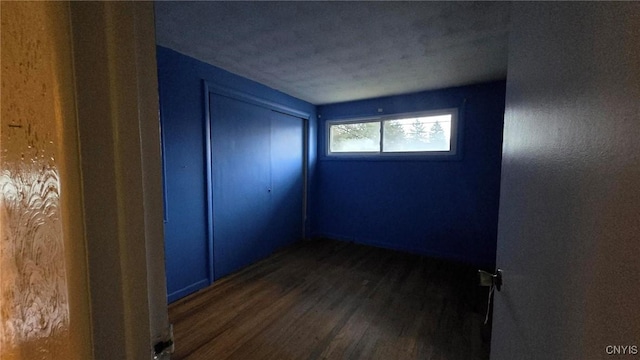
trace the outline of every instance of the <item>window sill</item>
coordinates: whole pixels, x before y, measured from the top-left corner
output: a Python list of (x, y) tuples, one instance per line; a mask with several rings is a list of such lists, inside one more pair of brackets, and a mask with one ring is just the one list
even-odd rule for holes
[(460, 161), (463, 159), (462, 154), (413, 154), (401, 153), (403, 154), (351, 154), (329, 155), (322, 155), (318, 157), (318, 161), (350, 161), (373, 162), (381, 161), (402, 162), (439, 162)]

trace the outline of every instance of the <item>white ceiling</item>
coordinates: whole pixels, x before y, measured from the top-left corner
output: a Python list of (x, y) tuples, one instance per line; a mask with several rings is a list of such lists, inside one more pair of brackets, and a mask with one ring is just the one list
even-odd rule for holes
[(207, 2), (156, 2), (157, 43), (317, 105), (463, 85), (506, 78), (507, 65), (507, 44), (510, 4), (505, 2), (410, 2), (388, 1), (366, 2), (326, 1), (274, 2), (251, 1), (229, 2), (211, 1)]

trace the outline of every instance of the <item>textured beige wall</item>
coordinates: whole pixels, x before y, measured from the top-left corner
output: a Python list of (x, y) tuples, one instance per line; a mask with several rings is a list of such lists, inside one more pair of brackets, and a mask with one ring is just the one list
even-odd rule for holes
[(69, 10), (69, 4), (64, 2), (1, 2), (0, 7), (2, 23), (0, 28), (2, 68), (0, 169), (0, 358), (4, 360), (91, 359), (91, 339), (85, 252), (78, 156)]
[(0, 130), (0, 202), (0, 356), (2, 360), (79, 359), (127, 359), (136, 360), (152, 358), (152, 343), (165, 338), (168, 326), (163, 249), (161, 166), (153, 13), (153, 4), (145, 2), (0, 2), (2, 21), (2, 102)]

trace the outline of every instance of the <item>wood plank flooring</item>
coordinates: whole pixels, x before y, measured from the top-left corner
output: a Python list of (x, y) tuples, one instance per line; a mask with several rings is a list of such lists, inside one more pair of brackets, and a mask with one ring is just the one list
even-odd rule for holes
[(249, 267), (218, 281), (212, 286), (170, 305), (169, 314), (174, 327), (176, 350), (171, 359), (206, 360), (238, 359), (245, 360), (278, 359), (423, 359), (460, 360), (489, 359), (489, 325), (483, 325), (487, 290), (476, 286), (476, 268), (409, 254), (332, 240), (317, 240), (297, 244)]

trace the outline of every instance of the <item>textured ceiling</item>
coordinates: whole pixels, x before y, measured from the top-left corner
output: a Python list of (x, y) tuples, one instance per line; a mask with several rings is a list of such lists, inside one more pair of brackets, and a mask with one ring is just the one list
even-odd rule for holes
[(317, 105), (463, 85), (505, 78), (507, 67), (507, 39), (510, 3), (502, 2), (401, 2), (391, 1), (369, 2), (317, 2), (313, 1), (291, 2), (214, 2), (156, 2), (157, 43)]

